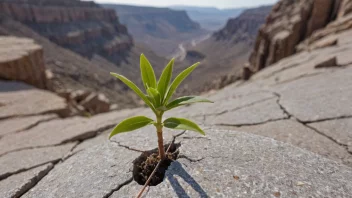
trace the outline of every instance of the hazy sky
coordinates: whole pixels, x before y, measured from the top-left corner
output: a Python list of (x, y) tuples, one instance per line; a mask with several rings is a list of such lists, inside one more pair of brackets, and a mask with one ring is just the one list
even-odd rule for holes
[(110, 3), (127, 4), (156, 6), (160, 7), (174, 5), (181, 5), (202, 6), (209, 6), (221, 8), (242, 7), (251, 7), (266, 4), (272, 4), (278, 1), (276, 0), (173, 0), (175, 1), (167, 0), (94, 0), (95, 2), (102, 3)]

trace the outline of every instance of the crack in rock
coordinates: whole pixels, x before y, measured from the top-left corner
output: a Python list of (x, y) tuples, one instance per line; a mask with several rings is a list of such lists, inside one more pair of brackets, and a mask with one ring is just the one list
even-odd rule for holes
[(130, 147), (126, 145), (123, 145), (119, 142), (112, 140), (109, 141), (118, 145), (118, 146), (132, 151), (138, 152), (142, 153), (147, 151), (145, 151), (141, 150)]
[(287, 117), (287, 118), (271, 119), (268, 120), (263, 122), (254, 123), (250, 123), (236, 124), (225, 124), (221, 123), (219, 124), (215, 124), (215, 126), (219, 126), (232, 127), (236, 127), (241, 128), (239, 127), (253, 126), (260, 125), (272, 122), (274, 122), (282, 120), (286, 120), (291, 119)]
[(39, 167), (49, 163), (55, 164), (59, 162), (62, 159), (58, 159), (56, 160), (48, 161), (31, 167), (27, 168), (20, 169), (16, 171), (12, 172), (8, 172), (1, 175), (0, 176), (0, 181), (4, 180), (11, 176), (25, 172)]
[(1, 157), (7, 154), (24, 150), (41, 148), (45, 148), (50, 147), (59, 146), (74, 142), (78, 142), (77, 141), (81, 143), (85, 141), (86, 140), (92, 139), (96, 137), (102, 132), (107, 130), (115, 126), (116, 125), (108, 125), (92, 131), (89, 131), (83, 134), (78, 135), (74, 137), (72, 137), (57, 144), (46, 145), (42, 146), (33, 146), (20, 148), (8, 151), (4, 153), (0, 154), (0, 158)]
[(277, 97), (277, 101), (276, 102), (282, 111), (283, 111), (285, 115), (287, 115), (289, 119), (294, 116), (290, 113), (288, 111), (280, 102), (281, 100), (281, 96), (280, 94), (276, 92), (272, 92), (272, 94), (273, 94)]
[(342, 116), (334, 117), (321, 119), (310, 121), (300, 121), (301, 123), (306, 124), (310, 124), (320, 122), (335, 120), (343, 119), (352, 118), (352, 115), (344, 115)]
[(117, 187), (113, 189), (108, 193), (101, 198), (109, 198), (113, 193), (118, 191), (119, 190), (123, 187), (130, 184), (133, 180), (133, 177), (130, 178), (124, 182), (118, 185)]
[(52, 118), (50, 118), (38, 121), (26, 127), (15, 132), (16, 133), (24, 132), (25, 131), (33, 128), (37, 126), (42, 123), (48, 122), (53, 120), (57, 120), (60, 118), (54, 117)]
[(185, 159), (192, 163), (198, 162), (204, 160), (206, 158), (208, 157), (204, 157), (197, 159), (193, 159), (185, 155), (181, 154), (179, 154), (178, 159)]
[(332, 137), (327, 135), (326, 134), (311, 126), (307, 124), (300, 122), (302, 124), (306, 127), (325, 137), (329, 139), (338, 145), (346, 149), (348, 153), (352, 155), (352, 152), (348, 149), (348, 145), (346, 144), (342, 144), (344, 143), (339, 142)]
[(209, 114), (204, 114), (204, 116), (217, 116), (222, 115), (229, 112), (234, 112), (238, 110), (242, 110), (241, 109), (253, 106), (259, 103), (267, 101), (272, 99), (276, 96), (273, 96), (273, 97), (260, 100), (244, 105), (230, 110), (225, 110), (219, 113)]
[(37, 174), (36, 176), (30, 179), (28, 183), (24, 184), (21, 188), (17, 190), (13, 197), (20, 197), (26, 193), (35, 186), (36, 186), (38, 182), (42, 179), (54, 168), (54, 164), (51, 163), (43, 170), (38, 173)]

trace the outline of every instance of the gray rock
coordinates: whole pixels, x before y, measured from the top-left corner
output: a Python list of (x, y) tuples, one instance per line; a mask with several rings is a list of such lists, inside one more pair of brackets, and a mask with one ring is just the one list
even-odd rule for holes
[[(62, 98), (48, 91), (42, 90), (37, 89), (30, 86), (21, 86), (22, 83), (14, 82), (6, 82), (0, 81), (0, 87), (4, 90), (8, 87), (6, 91), (0, 91), (0, 100), (1, 106), (0, 117), (1, 119), (9, 117), (27, 115), (34, 115), (48, 113), (56, 113), (62, 116), (68, 116), (69, 110), (64, 98)], [(23, 87), (23, 89), (20, 88), (16, 89), (16, 87)], [(10, 91), (14, 89), (16, 91)]]
[(352, 153), (352, 118), (347, 118), (343, 119), (338, 119), (308, 124), (322, 133), (336, 141), (337, 143), (348, 146), (348, 150)]
[(275, 98), (276, 96), (269, 92), (259, 91), (260, 92), (245, 94), (247, 95), (239, 95), (220, 100), (216, 100), (213, 104), (207, 104), (201, 103), (192, 105), (192, 106), (180, 109), (175, 111), (177, 115), (178, 114), (182, 114), (191, 117), (205, 115), (212, 115), (224, 113), (226, 111), (231, 111), (245, 107), (271, 98)]
[(49, 115), (45, 115), (33, 116), (16, 118), (1, 120), (0, 123), (0, 127), (1, 131), (0, 132), (0, 136), (17, 132), (30, 128), (37, 125), (38, 123), (48, 121), (57, 118), (57, 115), (53, 114), (47, 114)]
[(7, 177), (15, 173), (30, 169), (39, 165), (46, 164), (52, 162), (56, 162), (66, 156), (76, 143), (71, 143), (65, 145), (53, 147), (40, 148), (24, 150), (10, 153), (0, 157), (0, 179)]
[(231, 125), (235, 126), (242, 125), (251, 125), (255, 124), (264, 123), (270, 121), (289, 118), (280, 107), (277, 103), (277, 98), (274, 99), (266, 100), (262, 102), (256, 103), (250, 106), (245, 107), (237, 110), (232, 111), (216, 116), (210, 116), (206, 118), (206, 123), (210, 124), (223, 125)]
[(41, 179), (53, 168), (53, 164), (46, 164), (36, 168), (14, 175), (4, 180), (0, 180), (0, 197), (7, 198), (15, 198), (19, 197), (26, 192), (31, 188)]
[[(186, 159), (180, 159), (175, 162), (169, 167), (164, 182), (155, 187), (150, 187), (146, 197), (264, 197), (274, 197), (278, 195), (282, 197), (349, 197), (352, 193), (352, 169), (302, 149), (264, 137), (232, 131), (218, 130), (207, 131), (210, 141), (206, 141), (198, 138), (183, 140), (181, 148), (181, 153), (187, 156), (191, 159), (200, 159), (200, 161), (192, 162)], [(116, 198), (135, 197), (142, 187), (134, 182), (123, 187), (114, 193), (112, 197)]]
[(112, 112), (95, 116), (91, 118), (75, 117), (64, 119), (53, 120), (48, 122), (42, 123), (35, 127), (23, 132), (19, 133), (15, 135), (10, 135), (3, 137), (0, 141), (0, 154), (3, 154), (7, 152), (20, 149), (38, 147), (58, 145), (62, 143), (75, 141), (82, 140), (93, 137), (100, 131), (105, 130), (114, 126), (120, 121), (125, 118), (131, 114), (135, 113), (138, 109), (133, 110), (127, 110), (116, 112)]
[[(294, 120), (281, 120), (279, 121), (275, 121), (253, 126), (233, 127), (225, 127), (230, 129), (252, 133), (258, 135), (269, 137), (279, 141), (285, 142), (321, 155), (328, 158), (336, 161), (345, 163), (347, 165), (352, 167), (352, 157), (350, 153), (342, 146), (336, 143), (330, 139), (322, 135), (298, 122)], [(340, 137), (348, 137), (348, 134), (341, 133)], [(337, 133), (341, 131), (337, 127), (335, 131), (333, 131)]]
[(73, 153), (75, 153), (83, 150), (89, 148), (93, 147), (100, 144), (107, 143), (109, 142), (109, 139), (108, 139), (111, 129), (107, 130), (109, 131), (104, 132), (93, 138), (89, 139), (86, 140), (79, 144), (74, 148)]
[(32, 189), (22, 197), (27, 198), (31, 197), (36, 198), (87, 197), (102, 197), (106, 196), (121, 185), (127, 181), (133, 176), (129, 169), (132, 167), (132, 162), (140, 153), (128, 150), (124, 148), (120, 147), (113, 143), (106, 143), (80, 152), (58, 165)]
[(333, 118), (352, 115), (352, 92), (352, 68), (348, 68), (340, 70), (331, 73), (327, 73), (315, 76), (304, 78), (284, 84), (273, 87), (281, 96), (281, 100), (280, 103), (284, 106), (287, 111), (300, 120), (306, 122), (311, 122), (324, 119)]

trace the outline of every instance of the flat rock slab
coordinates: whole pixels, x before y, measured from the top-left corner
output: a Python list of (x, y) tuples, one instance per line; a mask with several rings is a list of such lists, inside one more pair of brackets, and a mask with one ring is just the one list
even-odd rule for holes
[(51, 120), (57, 118), (57, 115), (55, 114), (49, 114), (47, 115), (30, 116), (26, 117), (12, 118), (10, 119), (0, 120), (0, 127), (1, 131), (0, 132), (0, 136), (4, 136), (5, 135), (14, 133), (22, 131), (35, 126), (41, 122), (43, 122)]
[(34, 115), (49, 113), (56, 113), (62, 116), (67, 116), (69, 112), (65, 99), (58, 96), (53, 93), (44, 90), (40, 90), (25, 84), (17, 82), (8, 82), (0, 81), (0, 87), (2, 87), (0, 93), (0, 119), (17, 116)]
[(118, 112), (112, 112), (95, 116), (91, 118), (77, 117), (73, 117), (65, 119), (58, 119), (43, 123), (26, 131), (17, 134), (11, 135), (6, 136), (0, 139), (0, 154), (3, 154), (12, 151), (38, 147), (59, 145), (60, 144), (68, 142), (73, 142), (79, 140), (84, 140), (95, 136), (100, 130), (105, 130), (114, 126), (120, 121), (136, 111), (137, 110), (126, 110)]
[[(169, 167), (164, 182), (159, 185), (148, 190), (147, 197), (258, 197), (349, 197), (352, 193), (352, 169), (302, 149), (264, 137), (232, 131), (218, 130), (211, 130), (206, 132), (211, 140), (205, 142), (203, 139), (195, 138), (182, 141), (181, 153), (196, 161), (191, 162), (186, 159), (180, 159), (175, 162)], [(141, 186), (134, 182), (123, 187), (114, 193), (112, 197), (117, 198), (134, 197), (141, 190)]]
[(352, 68), (348, 67), (331, 73), (327, 73), (315, 76), (303, 78), (289, 83), (273, 87), (273, 89), (281, 95), (280, 103), (285, 107), (288, 112), (300, 120), (306, 122), (312, 122), (320, 120), (328, 119), (352, 115)]
[(247, 95), (237, 95), (224, 99), (218, 100), (214, 100), (214, 104), (209, 104), (205, 103), (195, 104), (190, 107), (180, 108), (181, 109), (175, 111), (175, 113), (183, 116), (184, 117), (191, 117), (205, 115), (215, 115), (223, 113), (227, 111), (232, 111), (249, 106), (262, 101), (274, 98), (276, 98), (276, 96), (272, 93), (271, 92), (259, 91), (260, 92), (245, 94)]
[(30, 169), (39, 165), (46, 164), (52, 162), (56, 162), (61, 159), (68, 155), (70, 151), (76, 143), (70, 143), (61, 146), (51, 147), (40, 148), (24, 150), (19, 151), (10, 153), (0, 157), (0, 179), (1, 179), (15, 173)]
[(349, 151), (352, 153), (352, 118), (344, 118), (340, 119), (331, 120), (325, 121), (308, 124), (312, 127), (318, 130), (327, 136), (331, 138), (340, 144), (347, 146)]
[[(225, 127), (228, 129), (241, 131), (272, 138), (276, 140), (288, 143), (301, 148), (305, 149), (323, 156), (336, 161), (341, 162), (351, 167), (352, 167), (352, 157), (350, 153), (346, 149), (346, 148), (338, 144), (329, 138), (325, 136), (318, 133), (312, 129), (292, 119), (282, 120), (270, 122), (258, 125), (251, 126), (235, 127)], [(339, 130), (337, 125), (330, 125), (337, 130), (330, 130), (336, 133), (343, 130)], [(348, 134), (342, 133), (339, 137), (348, 137)], [(348, 128), (347, 127), (343, 128), (343, 124), (340, 122), (342, 129), (351, 129), (352, 127)], [(344, 142), (347, 144), (348, 141)]]
[[(235, 131), (207, 129), (207, 139), (187, 135), (178, 137), (182, 144), (180, 149), (181, 155), (186, 156), (190, 159), (181, 158), (170, 166), (165, 180), (161, 185), (150, 188), (147, 197), (249, 197), (269, 197), (279, 194), (283, 197), (319, 197), (323, 196), (330, 197), (348, 197), (352, 192), (352, 169), (302, 149), (267, 138)], [(134, 197), (142, 187), (134, 182), (130, 183), (132, 162), (140, 153), (119, 146), (115, 143), (106, 143), (81, 151), (57, 166), (33, 188), (22, 197), (44, 198), (57, 197), (107, 197), (112, 194), (112, 197)]]
[(267, 100), (260, 102), (254, 104), (240, 109), (227, 112), (220, 115), (214, 116), (208, 116), (206, 119), (206, 123), (216, 125), (231, 125), (235, 126), (242, 125), (251, 125), (255, 124), (264, 123), (270, 121), (288, 118), (289, 117), (285, 113), (280, 107), (278, 103), (276, 98), (272, 98), (274, 99)]
[(26, 192), (31, 188), (41, 179), (53, 168), (53, 164), (49, 163), (27, 171), (12, 176), (4, 180), (0, 180), (0, 197), (4, 198), (15, 197), (19, 197)]
[(133, 176), (130, 170), (133, 161), (140, 153), (123, 148), (114, 143), (109, 143), (91, 148), (78, 153), (57, 166), (33, 188), (22, 197), (43, 198), (66, 198), (70, 197), (74, 198), (79, 197), (106, 197), (115, 189), (127, 181)]

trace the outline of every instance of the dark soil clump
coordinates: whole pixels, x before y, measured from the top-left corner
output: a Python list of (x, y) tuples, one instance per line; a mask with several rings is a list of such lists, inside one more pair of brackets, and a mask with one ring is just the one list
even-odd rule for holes
[[(133, 169), (133, 177), (136, 182), (141, 185), (144, 185), (155, 168), (160, 160), (158, 156), (158, 149), (153, 149), (153, 150), (142, 153), (133, 163), (134, 164)], [(151, 180), (149, 184), (149, 186), (155, 186), (159, 184), (163, 181), (165, 174), (166, 171), (173, 161), (177, 159), (178, 153), (179, 155), (178, 149), (180, 146), (180, 144), (172, 144), (168, 153), (166, 153), (167, 159), (163, 160)], [(168, 145), (164, 145), (165, 149), (165, 152), (169, 145)]]

